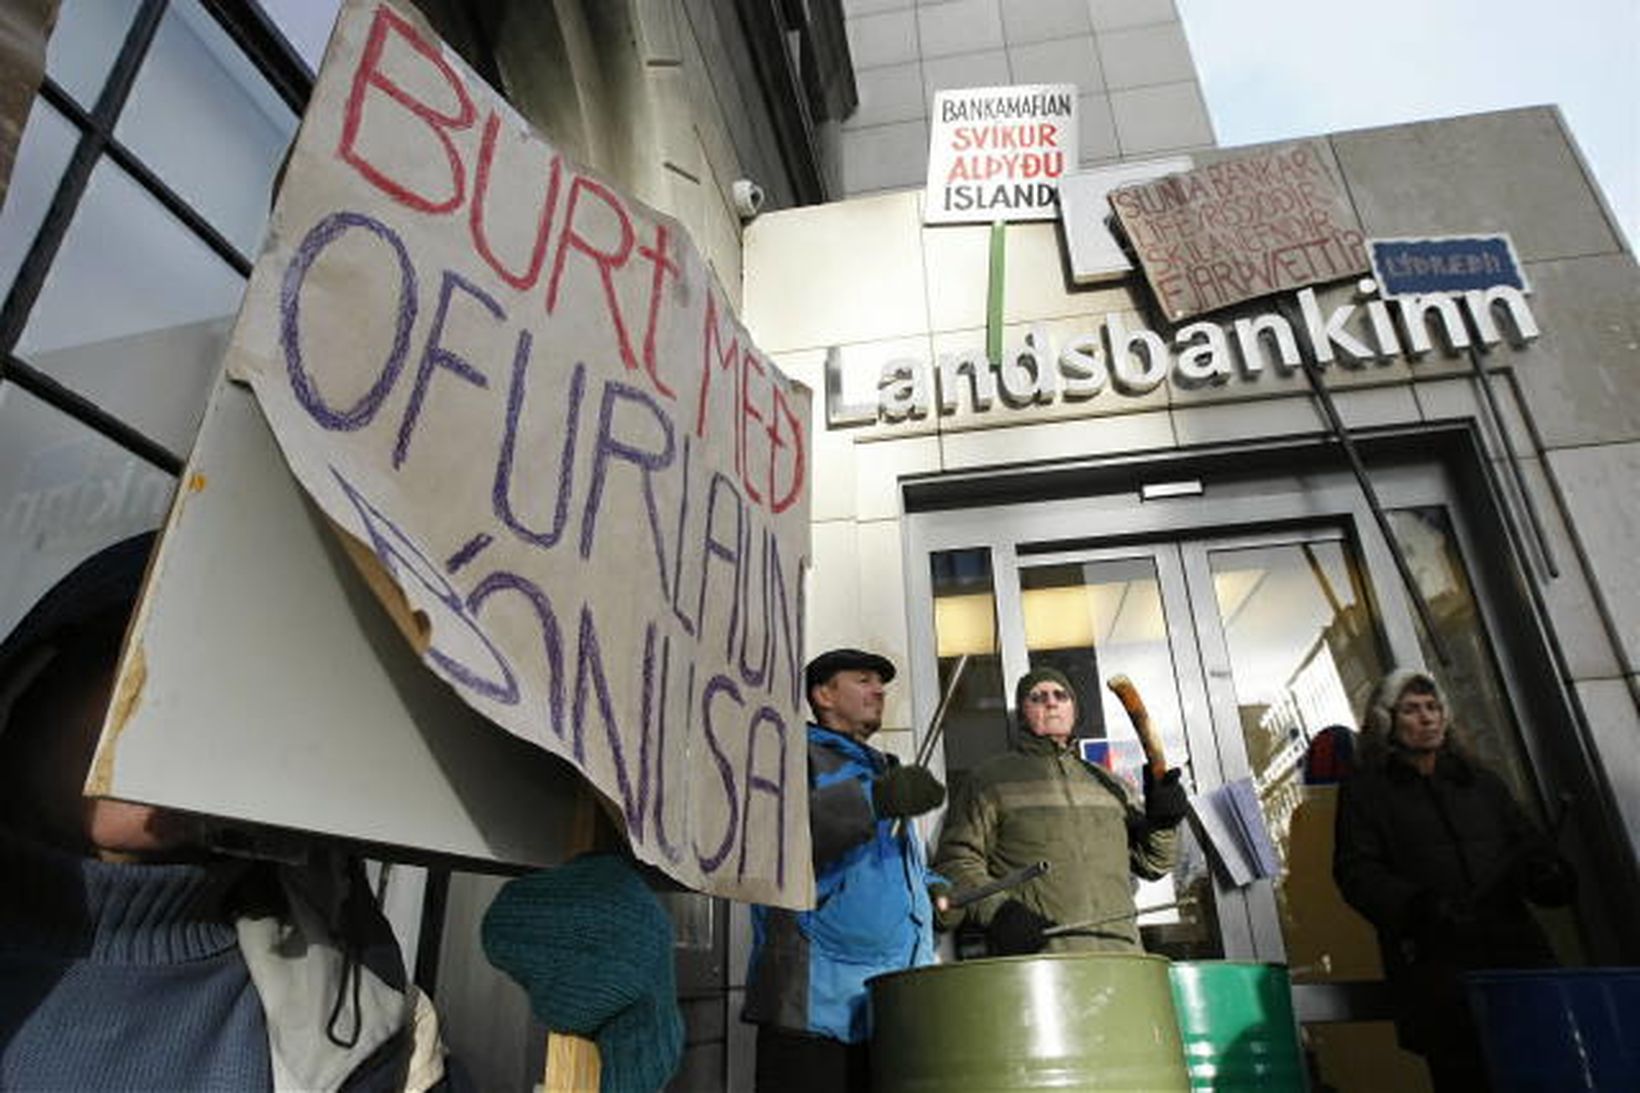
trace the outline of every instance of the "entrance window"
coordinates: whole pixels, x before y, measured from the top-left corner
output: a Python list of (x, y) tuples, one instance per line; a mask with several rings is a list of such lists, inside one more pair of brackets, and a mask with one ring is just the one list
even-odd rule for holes
[[(1018, 571), (1025, 642), (1031, 668), (1052, 667), (1067, 675), (1081, 699), (1075, 731), (1084, 760), (1105, 766), (1129, 783), (1137, 795), (1145, 757), (1138, 738), (1118, 700), (1104, 684), (1116, 674), (1129, 676), (1143, 697), (1170, 763), (1183, 768), (1186, 786), (1194, 785), (1163, 590), (1153, 553), (1136, 556), (1027, 566)], [(1189, 825), (1180, 825), (1180, 860), (1171, 874), (1155, 881), (1139, 881), (1135, 897), (1145, 949), (1177, 959), (1216, 958), (1223, 950), (1208, 863)]]
[(930, 558), (940, 693), (944, 695), (963, 656), (969, 658), (945, 716), (944, 751), (948, 786), (954, 793), (969, 770), (988, 757), (1008, 747), (1007, 709), (997, 633), (997, 614), (990, 552), (982, 548), (935, 552)]
[(1375, 941), (1365, 922), (1343, 903), (1331, 878), (1333, 787), (1320, 777), (1305, 777), (1313, 742), (1332, 725), (1354, 731), (1385, 665), (1356, 562), (1341, 538), (1209, 550), (1208, 559), (1250, 771), (1267, 827), (1286, 868), (1277, 886), (1278, 909), (1295, 983), (1377, 978), (1381, 973)]
[(1391, 526), (1413, 572), (1450, 661), (1443, 667), (1420, 618), (1416, 620), (1419, 640), (1426, 664), (1431, 666), (1446, 693), (1456, 725), (1481, 762), (1504, 779), (1516, 799), (1530, 812), (1536, 812), (1538, 799), (1529, 776), (1518, 729), (1459, 550), (1449, 515), (1443, 507), (1404, 509), (1390, 513)]

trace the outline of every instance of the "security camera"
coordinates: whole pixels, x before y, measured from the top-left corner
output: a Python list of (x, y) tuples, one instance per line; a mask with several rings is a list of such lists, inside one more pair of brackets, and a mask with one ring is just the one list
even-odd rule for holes
[(731, 186), (731, 199), (738, 216), (744, 221), (749, 221), (758, 215), (764, 203), (765, 193), (761, 186), (750, 179), (742, 178), (734, 181)]

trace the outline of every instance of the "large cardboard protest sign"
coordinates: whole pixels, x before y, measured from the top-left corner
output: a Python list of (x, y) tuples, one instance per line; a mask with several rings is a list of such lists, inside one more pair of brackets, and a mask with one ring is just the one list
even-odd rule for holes
[(1323, 146), (1313, 142), (1294, 142), (1269, 147), (1148, 182), (1119, 188), (1110, 194), (1111, 205), (1166, 316), (1174, 321), (1267, 295), (1352, 276), (1369, 269), (1361, 226), (1345, 194), (1327, 167)]
[(809, 395), (755, 350), (682, 227), (566, 160), (462, 64), (412, 11), (380, 0), (350, 0), (339, 18), (230, 347), (229, 373), (250, 384), (289, 468), (322, 511), (371, 550), (416, 615), (425, 664), (484, 717), (571, 763), (613, 803), (635, 853), (692, 888), (793, 906), (810, 901), (800, 649), (808, 528), (806, 447)]
[(1076, 168), (1078, 152), (1077, 94), (1074, 84), (973, 88), (937, 92), (934, 98), (923, 222), (927, 223), (999, 222), (1053, 219), (1058, 216), (1057, 193), (1059, 177)]

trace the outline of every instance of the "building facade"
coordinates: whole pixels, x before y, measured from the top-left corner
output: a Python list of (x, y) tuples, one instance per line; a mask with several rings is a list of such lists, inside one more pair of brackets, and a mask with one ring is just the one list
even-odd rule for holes
[[(951, 784), (1007, 742), (1011, 683), (1031, 667), (1052, 663), (1077, 681), (1090, 706), (1079, 729), (1119, 772), (1140, 766), (1140, 747), (1101, 681), (1120, 671), (1137, 681), (1196, 793), (1249, 778), (1285, 869), (1279, 879), (1232, 887), (1191, 851), (1172, 880), (1141, 890), (1141, 906), (1195, 896), (1195, 906), (1141, 918), (1147, 946), (1175, 957), (1274, 960), (1292, 965), (1298, 1011), (1325, 1079), (1339, 1088), (1417, 1088), (1422, 1068), (1396, 1049), (1375, 984), (1381, 975), (1371, 934), (1340, 904), (1330, 877), (1330, 794), (1302, 777), (1308, 743), (1330, 724), (1359, 725), (1370, 686), (1391, 666), (1425, 666), (1444, 680), (1476, 746), (1590, 879), (1574, 912), (1548, 923), (1566, 960), (1633, 962), (1640, 772), (1636, 760), (1640, 598), (1628, 547), (1640, 524), (1633, 480), (1640, 467), (1640, 275), (1555, 109), (1538, 108), (1330, 135), (1298, 145), (1326, 167), (1367, 239), (1509, 233), (1532, 291), (1511, 304), (1466, 302), (1446, 317), (1383, 299), (1376, 282), (1353, 275), (1171, 322), (1139, 271), (1089, 287), (1073, 283), (1060, 223), (1008, 225), (999, 356), (986, 354), (991, 227), (922, 224), (922, 193), (911, 189), (763, 216), (746, 231), (746, 317), (761, 347), (816, 390), (810, 648), (846, 644), (881, 650), (901, 665), (907, 682), (891, 687), (885, 738), (911, 756), (961, 656), (969, 657), (935, 760)], [(1361, 461), (1380, 520), (1300, 362), (1310, 357)], [(1196, 166), (1229, 165), (1270, 149), (1195, 150)]]

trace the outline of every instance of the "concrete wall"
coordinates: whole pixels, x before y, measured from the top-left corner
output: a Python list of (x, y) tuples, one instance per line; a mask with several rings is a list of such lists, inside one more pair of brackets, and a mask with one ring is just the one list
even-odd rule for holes
[(842, 125), (841, 162), (844, 191), (848, 196), (921, 185), (925, 176), (929, 134), (928, 111), (935, 90), (982, 86), (1051, 83), (1077, 84), (1081, 165), (1086, 166), (1212, 147), (1215, 141), (1184, 31), (1171, 0), (844, 0), (848, 34), (859, 93), (859, 109)]

